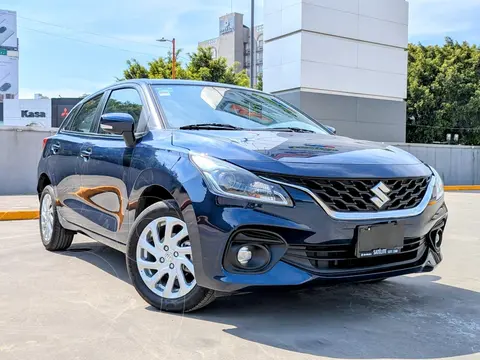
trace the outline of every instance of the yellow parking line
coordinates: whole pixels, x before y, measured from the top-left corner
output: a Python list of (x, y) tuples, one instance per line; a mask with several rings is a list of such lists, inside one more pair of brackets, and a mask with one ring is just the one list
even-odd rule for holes
[(39, 217), (39, 211), (37, 210), (16, 210), (14, 211), (0, 211), (0, 221), (26, 220), (31, 220), (38, 219)]
[(476, 190), (480, 190), (480, 185), (456, 185), (452, 186), (445, 186), (445, 190), (448, 191), (461, 191)]

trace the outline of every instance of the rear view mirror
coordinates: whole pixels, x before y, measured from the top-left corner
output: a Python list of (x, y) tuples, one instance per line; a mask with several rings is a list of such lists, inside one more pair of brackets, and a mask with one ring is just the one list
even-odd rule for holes
[(336, 135), (337, 133), (336, 128), (335, 128), (331, 126), (325, 125), (325, 126), (332, 134)]
[(128, 147), (132, 147), (135, 146), (134, 125), (134, 119), (130, 114), (126, 113), (108, 113), (102, 115), (100, 119), (100, 125), (101, 129), (107, 133), (117, 135), (122, 135)]

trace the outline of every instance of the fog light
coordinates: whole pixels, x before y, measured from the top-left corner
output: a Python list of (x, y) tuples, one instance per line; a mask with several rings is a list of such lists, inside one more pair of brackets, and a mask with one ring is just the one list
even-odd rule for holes
[(435, 245), (435, 246), (438, 250), (441, 246), (443, 241), (443, 232), (441, 229), (436, 232), (434, 241)]
[(249, 247), (245, 246), (239, 249), (237, 253), (237, 259), (240, 265), (245, 266), (247, 265), (252, 258), (252, 252)]

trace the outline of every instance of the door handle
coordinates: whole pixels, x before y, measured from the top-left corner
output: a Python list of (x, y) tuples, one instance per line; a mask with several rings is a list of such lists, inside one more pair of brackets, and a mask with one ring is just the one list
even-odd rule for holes
[(83, 161), (87, 161), (89, 160), (92, 153), (92, 149), (86, 149), (81, 151), (80, 156), (85, 160)]
[(57, 154), (59, 152), (60, 148), (60, 144), (56, 143), (54, 143), (53, 145), (52, 143), (51, 150), (53, 154)]

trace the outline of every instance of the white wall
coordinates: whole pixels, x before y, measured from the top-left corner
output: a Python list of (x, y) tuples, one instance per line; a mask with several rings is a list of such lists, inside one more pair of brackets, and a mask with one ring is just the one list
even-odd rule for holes
[[(13, 99), (6, 99), (3, 106), (4, 112), (4, 125), (17, 126), (25, 126), (32, 123), (40, 124), (47, 128), (51, 128), (52, 116), (51, 99), (29, 99), (25, 100)], [(34, 117), (28, 117), (32, 115)]]
[(266, 91), (277, 92), (299, 88), (307, 91), (395, 100), (401, 101), (406, 98), (407, 77), (407, 54), (405, 50), (408, 44), (408, 3), (404, 0), (264, 0), (265, 6), (264, 43), (264, 86)]
[(4, 151), (0, 151), (0, 195), (11, 195), (36, 194), (37, 178), (37, 168), (39, 160), (42, 154), (43, 143), (43, 139), (54, 134), (54, 130), (45, 130), (26, 127), (18, 127), (0, 126), (0, 142)]
[(470, 146), (448, 145), (422, 144), (391, 144), (409, 152), (419, 159), (432, 166), (437, 170), (443, 179), (446, 185), (480, 185), (480, 165), (478, 161), (480, 157), (480, 147)]

